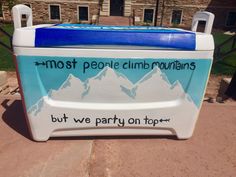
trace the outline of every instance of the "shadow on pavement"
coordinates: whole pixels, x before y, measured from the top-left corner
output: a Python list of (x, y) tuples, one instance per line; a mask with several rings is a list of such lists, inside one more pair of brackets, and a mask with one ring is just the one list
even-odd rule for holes
[[(92, 136), (76, 137), (53, 137), (49, 139), (52, 140), (126, 140), (149, 139), (164, 139), (175, 140), (182, 141), (176, 138), (178, 137), (174, 136), (168, 136), (162, 135), (164, 136), (154, 135), (148, 135), (144, 136), (146, 135), (139, 136), (141, 135), (134, 136), (136, 135), (132, 136), (127, 136), (123, 135), (125, 136)], [(185, 140), (181, 140), (183, 141)]]
[(9, 104), (10, 100), (6, 99), (5, 99), (1, 104), (4, 109), (5, 107), (5, 111), (3, 113), (2, 118), (5, 123), (14, 130), (20, 134), (28, 139), (32, 139), (31, 138), (30, 134), (28, 130), (26, 121), (21, 100), (16, 100)]

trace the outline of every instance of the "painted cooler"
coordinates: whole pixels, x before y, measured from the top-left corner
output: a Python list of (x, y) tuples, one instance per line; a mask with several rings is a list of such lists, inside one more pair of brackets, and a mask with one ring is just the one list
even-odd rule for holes
[[(33, 139), (37, 141), (47, 141), (50, 137), (73, 136), (85, 136), (136, 135), (175, 135), (180, 139), (186, 139), (192, 136), (202, 103), (212, 63), (214, 47), (214, 42), (210, 32), (214, 16), (207, 12), (200, 12), (195, 15), (193, 22), (193, 31), (177, 29), (154, 27), (134, 27), (104, 26), (69, 24), (40, 25), (32, 26), (32, 13), (30, 8), (22, 5), (17, 5), (13, 9), (15, 28), (13, 40), (16, 67), (22, 94), (22, 98), (28, 123)], [(199, 20), (207, 21), (204, 33), (195, 32)], [(27, 27), (21, 27), (21, 14), (27, 15)]]

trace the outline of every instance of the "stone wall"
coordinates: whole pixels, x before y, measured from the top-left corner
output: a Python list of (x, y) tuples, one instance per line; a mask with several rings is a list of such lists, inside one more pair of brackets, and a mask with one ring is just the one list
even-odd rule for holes
[[(98, 0), (97, 1), (93, 0), (79, 1), (78, 2), (74, 1), (59, 0), (51, 1), (53, 0), (48, 1), (44, 0), (33, 0), (35, 1), (27, 0), (18, 0), (18, 3), (23, 4), (30, 4), (31, 7), (33, 12), (33, 17), (34, 23), (54, 23), (63, 22), (80, 23), (78, 19), (78, 6), (80, 5), (89, 7), (89, 21), (85, 22), (81, 22), (84, 23), (90, 23), (92, 20), (93, 15), (98, 15)], [(53, 4), (61, 6), (60, 7), (61, 20), (51, 20), (49, 16), (49, 7), (50, 3), (52, 6)], [(4, 20), (8, 21), (11, 20), (11, 16), (9, 11), (5, 10), (8, 7), (4, 7)]]
[(110, 6), (109, 8), (110, 4), (110, 0), (103, 0), (102, 9), (101, 7), (100, 15), (103, 16), (109, 16), (109, 12), (110, 14), (109, 10)]
[(232, 8), (228, 7), (227, 9), (222, 8), (218, 8), (208, 7), (206, 10), (211, 12), (215, 14), (215, 17), (214, 26), (218, 28), (229, 28), (226, 26), (227, 16), (228, 18), (228, 13), (232, 11), (235, 12), (236, 12), (236, 6), (235, 8), (231, 7)]
[[(216, 17), (214, 25), (218, 27), (224, 28), (226, 23), (228, 12), (232, 11), (236, 11), (236, 0), (195, 0), (165, 0), (163, 5), (163, 0), (159, 0), (158, 10), (157, 17), (157, 25), (172, 26), (171, 22), (172, 14), (173, 10), (182, 10), (182, 22), (177, 26), (184, 27), (190, 27), (192, 22), (192, 18), (195, 13), (200, 10), (206, 10), (214, 13)], [(98, 15), (99, 5), (100, 0), (18, 0), (18, 3), (26, 3), (31, 5), (33, 12), (33, 18), (35, 23), (54, 23), (60, 21), (53, 21), (49, 19), (49, 4), (56, 4), (60, 5), (61, 9), (61, 22), (65, 22), (78, 23), (78, 5), (85, 5), (89, 7), (89, 21), (84, 23), (91, 23), (93, 16)], [(156, 0), (124, 0), (124, 16), (128, 16), (133, 15), (133, 12), (135, 12), (135, 17), (140, 20), (135, 25), (144, 25), (143, 21), (144, 11), (145, 8), (150, 8), (154, 9), (154, 15), (156, 8)], [(103, 4), (99, 14), (102, 16), (110, 16), (110, 0), (103, 0)], [(4, 21), (10, 21), (11, 17), (9, 9), (4, 1), (3, 2)]]
[[(162, 21), (162, 25), (165, 26), (169, 26), (182, 27), (186, 28), (191, 26), (193, 16), (196, 12), (200, 10), (199, 8), (193, 7), (183, 8), (185, 7), (179, 7), (165, 6), (163, 10)], [(180, 24), (176, 25), (171, 23), (172, 18), (172, 14), (173, 10), (182, 10), (182, 19)]]
[(172, 12), (174, 10), (182, 10), (182, 21), (180, 25), (177, 26), (184, 27), (188, 27), (188, 29), (191, 25), (193, 16), (197, 11), (204, 10), (214, 13), (216, 18), (215, 17), (214, 27), (218, 27), (223, 28), (225, 27), (226, 19), (227, 21), (228, 12), (232, 11), (236, 11), (236, 1), (234, 0), (223, 0), (225, 1), (219, 0), (195, 0), (197, 1), (189, 0), (183, 0), (185, 1), (177, 0), (167, 0), (169, 1), (165, 1), (164, 6), (162, 6), (162, 14), (158, 14), (161, 16), (163, 23), (164, 26), (172, 26), (171, 22)]
[(9, 8), (7, 2), (3, 0), (2, 3), (3, 17), (0, 18), (0, 20), (1, 20), (4, 21), (2, 20), (7, 21), (11, 21), (11, 13)]
[(131, 8), (132, 4), (131, 0), (125, 0), (124, 5), (124, 16), (128, 16), (126, 17), (131, 16), (132, 13)]
[[(144, 9), (154, 9), (154, 13), (153, 20), (155, 19), (155, 5), (148, 5), (144, 6), (142, 5), (138, 5), (134, 4), (136, 5), (132, 5), (132, 12), (136, 12), (135, 13), (136, 20), (135, 25), (148, 25), (144, 23)], [(153, 25), (154, 24), (154, 20), (152, 24), (149, 25)]]
[(156, 0), (132, 0), (132, 4), (145, 5), (155, 5), (156, 4)]

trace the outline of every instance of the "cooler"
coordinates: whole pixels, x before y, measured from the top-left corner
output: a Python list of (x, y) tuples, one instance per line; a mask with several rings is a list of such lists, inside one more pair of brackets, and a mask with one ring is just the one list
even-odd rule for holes
[[(32, 134), (33, 139), (37, 141), (46, 141), (51, 137), (74, 136), (157, 135), (174, 135), (181, 139), (186, 139), (192, 136), (202, 103), (212, 63), (214, 47), (214, 43), (211, 31), (214, 15), (207, 12), (198, 12), (194, 17), (192, 31), (187, 30), (156, 27), (116, 26), (104, 26), (69, 24), (53, 24), (32, 26), (32, 10), (25, 5), (16, 5), (13, 10), (15, 29), (13, 39), (14, 53), (18, 77), (22, 94), (22, 98), (29, 128)], [(199, 21), (206, 21), (205, 33), (195, 32)], [(21, 17), (24, 13), (27, 18), (27, 27), (21, 27)]]

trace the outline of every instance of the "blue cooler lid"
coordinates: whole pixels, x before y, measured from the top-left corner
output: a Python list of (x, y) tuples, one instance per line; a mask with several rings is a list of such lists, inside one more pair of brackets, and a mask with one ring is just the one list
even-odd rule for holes
[(166, 48), (186, 50), (195, 50), (196, 46), (196, 35), (194, 32), (177, 29), (173, 29), (157, 27), (119, 26), (100, 26), (92, 25), (70, 24), (61, 24), (48, 27), (35, 28), (35, 47), (61, 47), (81, 45), (100, 45), (139, 46)]

